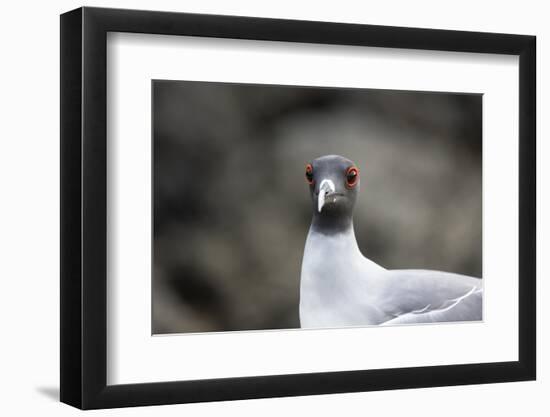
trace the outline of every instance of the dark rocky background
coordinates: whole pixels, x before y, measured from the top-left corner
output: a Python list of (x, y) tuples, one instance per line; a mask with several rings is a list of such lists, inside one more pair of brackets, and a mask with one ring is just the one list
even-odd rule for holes
[(153, 81), (154, 212), (153, 333), (218, 331), (287, 328), (298, 327), (299, 282), (302, 252), (311, 217), (308, 189), (304, 179), (304, 167), (308, 161), (324, 154), (340, 154), (354, 160), (361, 170), (361, 192), (355, 212), (355, 229), (359, 245), (366, 256), (387, 268), (420, 268), (444, 270), (481, 277), (482, 243), (482, 151), (481, 96), (477, 95), (348, 89), (309, 88), (175, 81)]

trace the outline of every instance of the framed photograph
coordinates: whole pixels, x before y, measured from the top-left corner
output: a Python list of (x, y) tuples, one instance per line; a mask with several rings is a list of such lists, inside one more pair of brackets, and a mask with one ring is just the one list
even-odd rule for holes
[(536, 375), (536, 255), (535, 36), (224, 16), (93, 8), (84, 7), (61, 15), (61, 401), (85, 409), (533, 380)]

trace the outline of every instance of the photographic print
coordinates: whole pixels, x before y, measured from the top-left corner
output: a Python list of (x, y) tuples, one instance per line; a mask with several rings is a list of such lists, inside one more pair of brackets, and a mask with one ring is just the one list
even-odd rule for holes
[(463, 322), (483, 320), (482, 239), (482, 96), (478, 94), (243, 84), (171, 80), (152, 80), (153, 202), (152, 334), (158, 334)]
[(60, 30), (60, 184), (60, 401), (82, 409), (220, 401), (536, 380), (536, 37), (525, 35), (219, 15), (82, 7), (62, 14)]

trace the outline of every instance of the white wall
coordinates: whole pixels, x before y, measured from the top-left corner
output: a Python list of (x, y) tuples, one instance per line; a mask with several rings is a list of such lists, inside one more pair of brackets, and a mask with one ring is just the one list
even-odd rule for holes
[[(0, 227), (2, 298), (0, 305), (2, 336), (0, 351), (1, 410), (3, 415), (16, 415), (34, 412), (56, 415), (76, 415), (76, 410), (57, 402), (58, 384), (58, 283), (59, 143), (59, 13), (81, 6), (80, 2), (65, 0), (54, 4), (46, 2), (11, 2), (3, 4), (1, 25), (2, 61), (0, 65), (1, 129), (0, 174), (2, 189)], [(533, 34), (538, 36), (538, 90), (539, 184), (539, 214), (550, 210), (550, 193), (540, 185), (550, 178), (550, 165), (542, 166), (542, 161), (550, 158), (550, 147), (541, 140), (548, 132), (548, 124), (542, 117), (550, 90), (542, 72), (548, 71), (550, 30), (544, 1), (516, 1), (508, 5), (503, 1), (457, 1), (448, 3), (437, 1), (354, 2), (341, 0), (337, 2), (302, 1), (196, 0), (183, 2), (163, 0), (89, 1), (85, 4), (92, 6), (116, 7), (336, 21), (391, 25)], [(442, 416), (522, 414), (534, 416), (548, 415), (550, 408), (547, 396), (550, 391), (550, 365), (545, 353), (549, 351), (549, 327), (550, 309), (542, 301), (550, 296), (550, 285), (545, 280), (550, 272), (550, 262), (542, 256), (550, 249), (548, 222), (543, 218), (539, 222), (539, 367), (539, 380), (535, 382), (368, 393), (141, 408), (98, 412), (102, 415), (118, 413), (122, 415), (218, 415), (271, 415), (303, 413), (321, 415), (385, 415)]]

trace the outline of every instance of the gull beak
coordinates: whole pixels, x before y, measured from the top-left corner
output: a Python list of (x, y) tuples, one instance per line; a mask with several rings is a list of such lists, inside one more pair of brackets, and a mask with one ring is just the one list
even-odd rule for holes
[(333, 182), (329, 179), (323, 179), (323, 180), (320, 185), (319, 189), (318, 198), (318, 212), (321, 212), (322, 209), (325, 204), (325, 200), (328, 195), (335, 192), (335, 186)]

